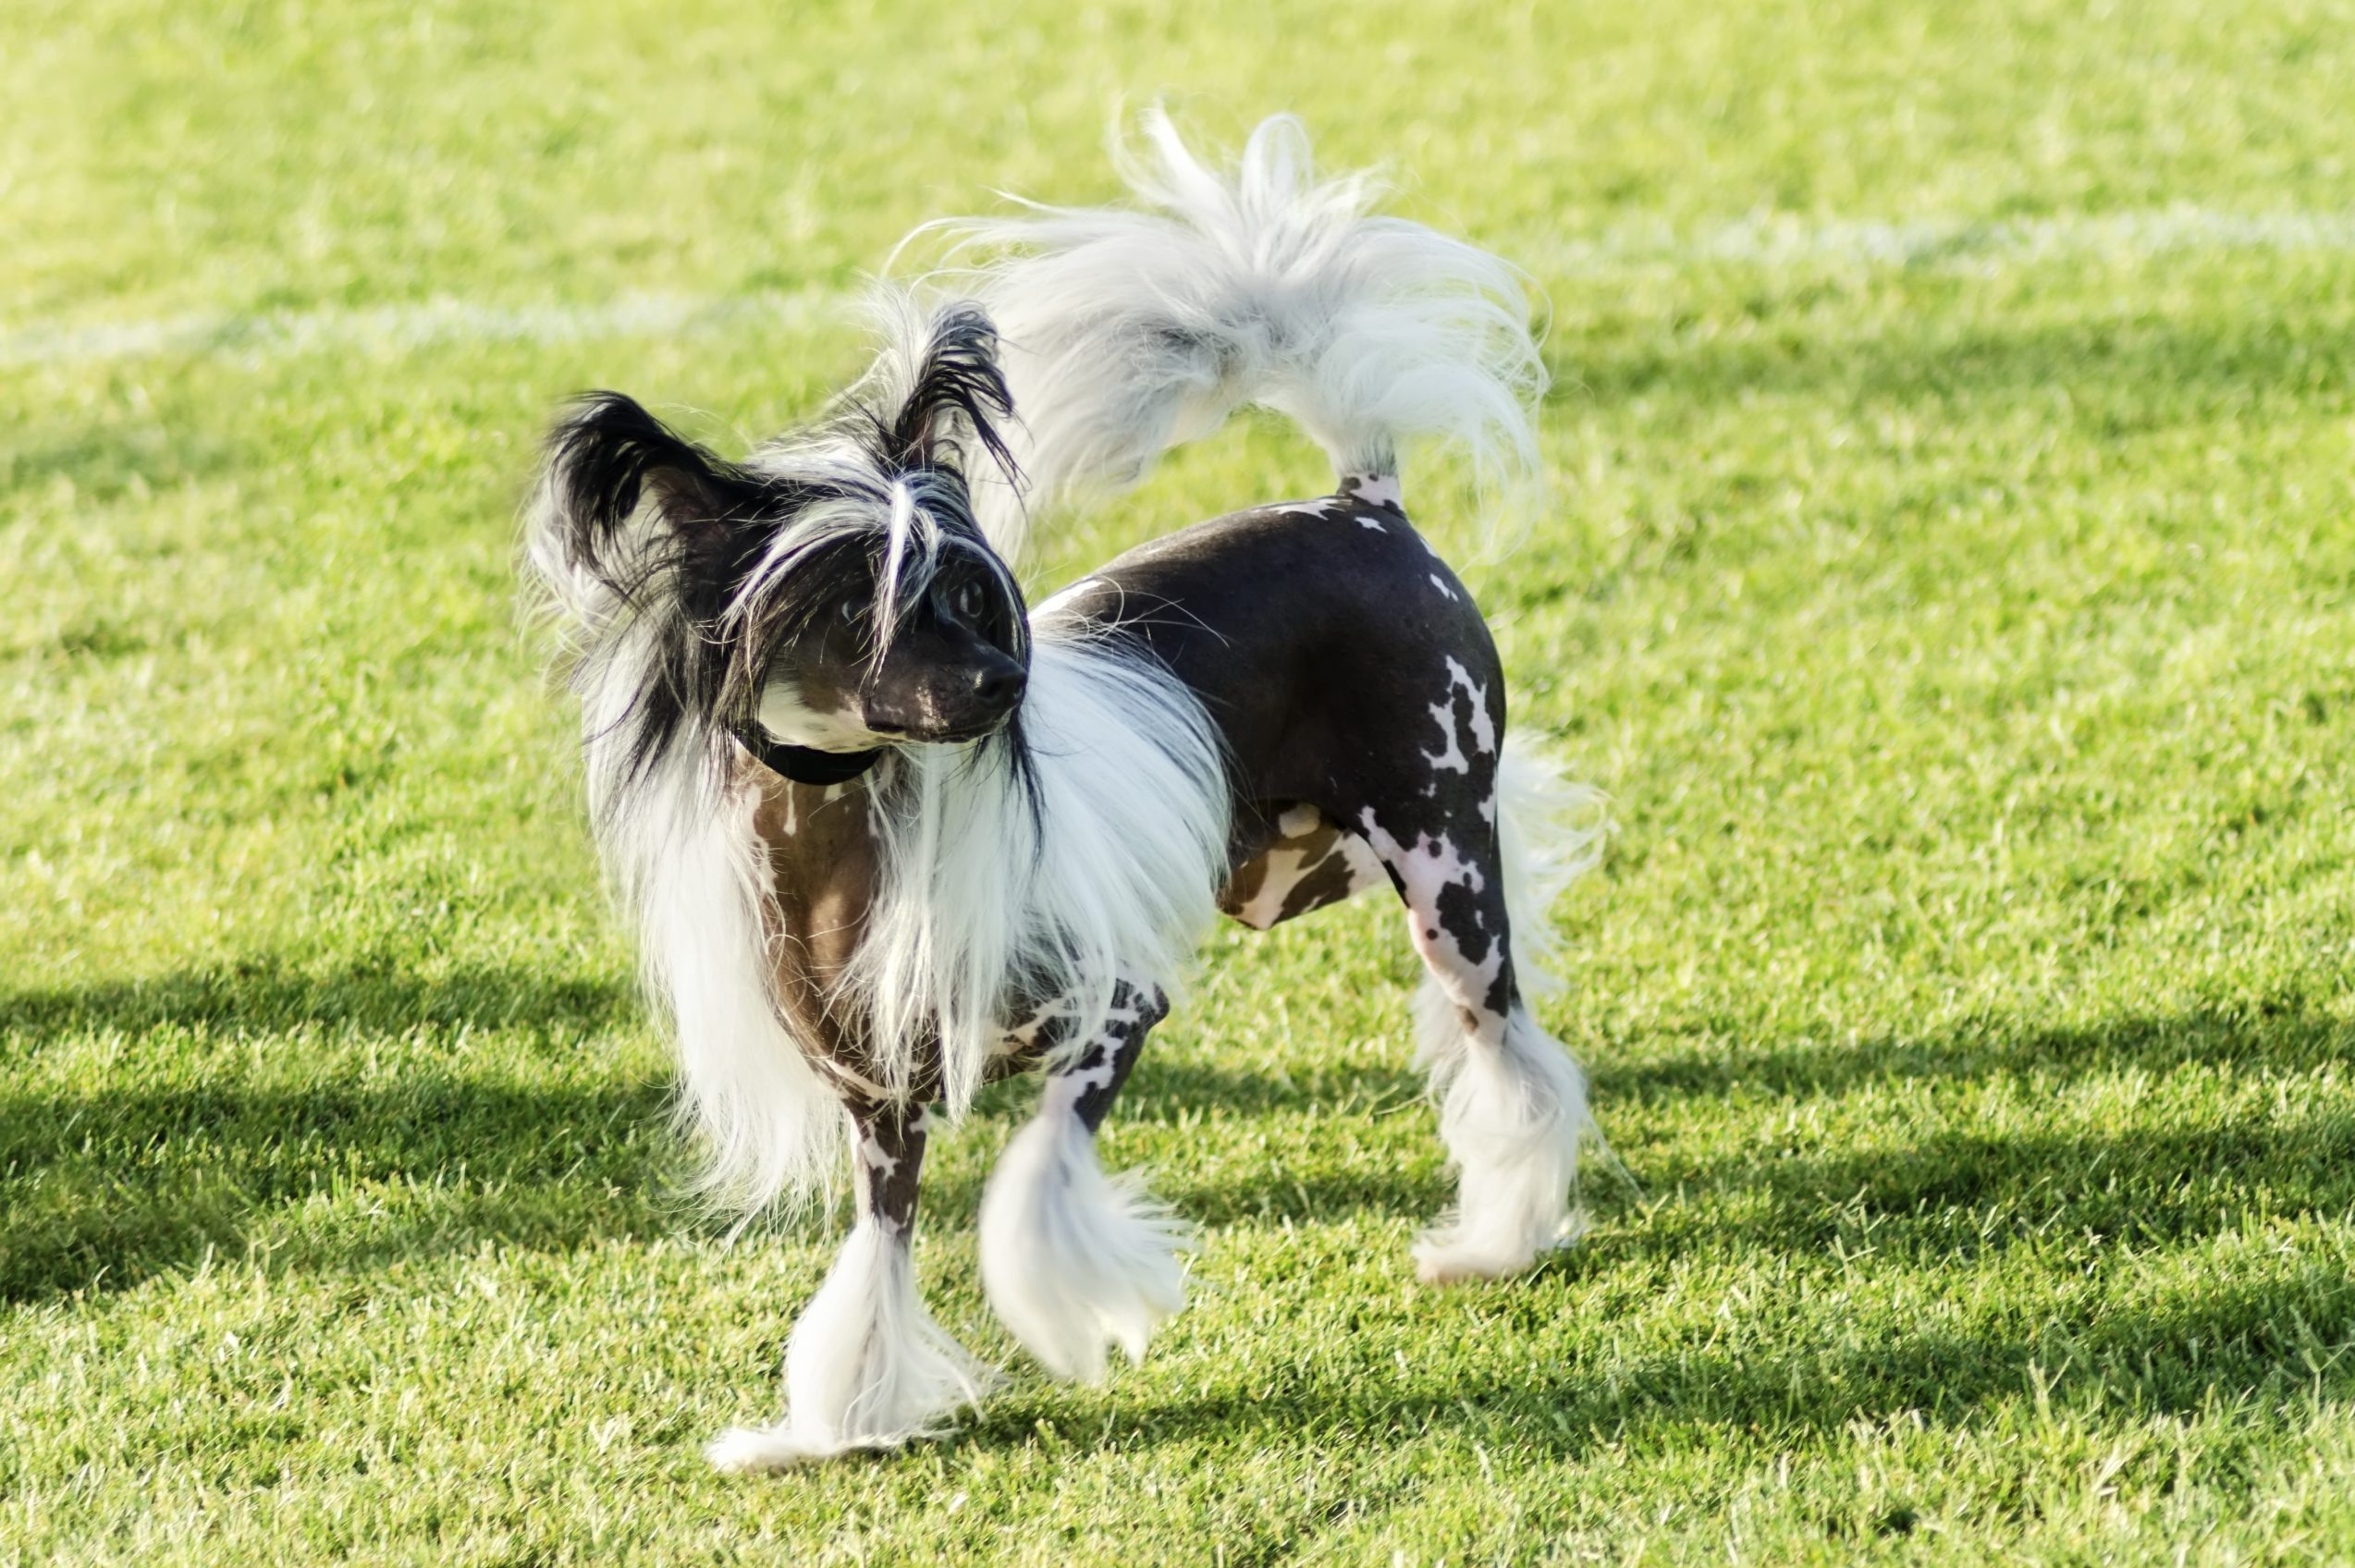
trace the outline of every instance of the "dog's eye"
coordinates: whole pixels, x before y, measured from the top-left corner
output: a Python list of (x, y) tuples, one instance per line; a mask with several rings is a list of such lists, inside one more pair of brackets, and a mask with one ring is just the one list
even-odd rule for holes
[(857, 625), (866, 614), (869, 600), (865, 594), (853, 594), (845, 596), (839, 604), (838, 612), (842, 622), (847, 625)]
[(959, 618), (970, 623), (977, 619), (982, 610), (984, 595), (977, 583), (966, 582), (956, 589), (952, 597), (952, 607)]

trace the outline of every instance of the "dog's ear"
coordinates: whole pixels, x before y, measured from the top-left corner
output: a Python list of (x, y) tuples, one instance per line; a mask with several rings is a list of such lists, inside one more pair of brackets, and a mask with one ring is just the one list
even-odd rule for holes
[(940, 309), (926, 325), (921, 347), (913, 359), (906, 389), (880, 422), (889, 460), (902, 469), (947, 469), (962, 472), (970, 444), (978, 447), (1011, 482), (1015, 476), (1014, 460), (1000, 424), (1013, 415), (1012, 399), (998, 357), (998, 337), (993, 324), (977, 305), (962, 302)]
[(534, 518), (534, 554), (552, 550), (567, 574), (584, 575), (611, 594), (632, 601), (663, 568), (703, 551), (723, 548), (737, 521), (750, 518), (756, 503), (754, 487), (740, 469), (671, 431), (634, 400), (617, 392), (595, 392), (581, 398), (547, 436)]

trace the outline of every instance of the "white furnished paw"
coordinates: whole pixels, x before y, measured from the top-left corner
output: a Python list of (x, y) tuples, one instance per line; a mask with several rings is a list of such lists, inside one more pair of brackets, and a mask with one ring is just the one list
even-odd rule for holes
[(1419, 1281), (1429, 1285), (1444, 1285), (1507, 1278), (1527, 1271), (1546, 1255), (1576, 1245), (1585, 1232), (1583, 1216), (1575, 1215), (1561, 1225), (1550, 1238), (1540, 1241), (1458, 1240), (1442, 1233), (1426, 1236), (1413, 1246)]
[(1535, 1261), (1535, 1254), (1526, 1249), (1503, 1250), (1426, 1243), (1414, 1248), (1419, 1281), (1430, 1285), (1446, 1285), (1506, 1278), (1527, 1269)]
[(771, 1473), (823, 1461), (843, 1452), (843, 1444), (795, 1432), (789, 1422), (769, 1427), (732, 1427), (705, 1446), (705, 1459), (723, 1475), (741, 1476)]

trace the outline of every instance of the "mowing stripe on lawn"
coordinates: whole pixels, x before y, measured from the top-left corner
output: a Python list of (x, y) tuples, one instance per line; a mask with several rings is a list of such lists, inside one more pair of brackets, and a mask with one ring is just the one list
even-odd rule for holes
[[(2250, 251), (2355, 253), (2355, 212), (2225, 213), (2190, 206), (2011, 219), (1809, 220), (1761, 214), (1684, 236), (1667, 223), (1622, 226), (1594, 239), (1535, 247), (1504, 247), (1541, 276), (1580, 279), (1706, 264), (1772, 267), (1812, 264), (1980, 270), (2104, 255), (2140, 259), (2181, 253)], [(191, 313), (139, 321), (0, 330), (0, 366), (60, 365), (166, 355), (285, 357), (322, 351), (400, 351), (450, 342), (570, 342), (736, 329), (754, 324), (792, 327), (832, 317), (856, 301), (855, 290), (812, 288), (733, 294), (635, 293), (598, 303), (496, 304), (447, 298), (368, 308)]]

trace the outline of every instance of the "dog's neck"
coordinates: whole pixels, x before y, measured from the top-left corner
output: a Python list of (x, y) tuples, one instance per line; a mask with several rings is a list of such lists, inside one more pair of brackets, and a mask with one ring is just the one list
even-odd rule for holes
[(756, 726), (738, 739), (757, 761), (785, 778), (797, 783), (822, 786), (847, 782), (866, 773), (881, 756), (883, 748), (839, 753), (776, 741)]

